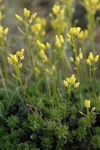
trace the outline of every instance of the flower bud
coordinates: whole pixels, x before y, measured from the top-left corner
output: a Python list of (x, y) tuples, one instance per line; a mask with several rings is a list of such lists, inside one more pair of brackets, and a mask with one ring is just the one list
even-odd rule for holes
[(30, 11), (25, 8), (24, 9), (24, 17), (27, 18), (30, 16)]
[(88, 58), (91, 62), (94, 58), (92, 52), (91, 51)]
[(77, 88), (79, 87), (80, 83), (80, 82), (76, 83), (75, 83), (74, 87)]
[(15, 16), (18, 21), (22, 21), (23, 20), (20, 16), (16, 14)]
[(64, 80), (63, 83), (65, 87), (68, 87), (68, 82)]
[(90, 100), (85, 100), (84, 102), (85, 108), (88, 108), (86, 109), (90, 108)]
[(99, 55), (98, 55), (94, 57), (94, 62), (97, 62), (99, 58)]
[(91, 65), (91, 63), (89, 59), (86, 59), (86, 63), (89, 65)]

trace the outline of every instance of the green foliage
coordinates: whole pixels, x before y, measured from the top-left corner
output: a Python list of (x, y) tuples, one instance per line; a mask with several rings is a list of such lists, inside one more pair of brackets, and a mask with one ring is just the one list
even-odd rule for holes
[(8, 127), (13, 129), (17, 127), (18, 129), (18, 125), (19, 121), (17, 117), (15, 116), (10, 116), (9, 118), (8, 116), (7, 125), (10, 126)]
[(94, 149), (100, 149), (100, 134), (98, 135), (94, 135), (91, 139), (91, 143)]
[[(96, 11), (100, 9), (99, 0), (85, 0), (81, 2), (87, 11), (86, 13), (87, 23), (87, 29), (84, 30), (80, 27), (74, 26), (78, 24), (73, 20), (74, 16), (73, 11), (75, 8), (74, 0), (57, 0), (51, 10), (51, 12), (47, 19), (36, 16), (37, 14), (25, 8), (23, 10), (23, 16), (15, 15), (19, 23), (18, 29), (22, 35), (17, 37), (17, 32), (12, 38), (12, 36), (7, 39), (8, 28), (4, 28), (2, 20), (4, 17), (2, 7), (5, 2), (0, 0), (0, 57), (1, 61), (0, 66), (0, 150), (78, 150), (78, 149), (82, 150), (86, 149), (90, 150), (94, 149), (99, 150), (100, 148), (100, 92), (99, 71), (97, 71), (98, 66), (96, 64), (99, 60), (99, 52), (95, 50), (95, 32), (97, 24), (95, 17)], [(8, 52), (10, 52), (13, 47), (18, 50), (17, 52), (12, 51), (8, 57)], [(86, 41), (90, 43), (89, 51), (86, 45)], [(52, 31), (52, 34), (48, 32), (49, 26)], [(24, 48), (19, 50), (20, 46)], [(19, 42), (23, 44), (19, 46)]]

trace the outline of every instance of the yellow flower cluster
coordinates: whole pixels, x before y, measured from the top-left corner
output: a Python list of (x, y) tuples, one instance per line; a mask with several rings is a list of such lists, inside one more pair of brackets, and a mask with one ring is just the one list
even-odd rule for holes
[(46, 23), (46, 19), (44, 18), (37, 17), (35, 20), (35, 24), (31, 26), (31, 28), (32, 32), (37, 36), (38, 39), (40, 36), (45, 36), (45, 29)]
[(7, 57), (8, 61), (9, 64), (13, 65), (14, 69), (17, 67), (18, 68), (22, 68), (22, 65), (21, 60), (25, 59), (24, 58), (24, 54), (23, 56), (24, 52), (24, 49), (20, 49), (22, 50), (18, 51), (13, 55), (14, 54), (9, 54), (9, 57)]
[(75, 61), (72, 57), (70, 57), (70, 61), (76, 64), (77, 67), (79, 65), (82, 58), (83, 58), (83, 54), (80, 48), (80, 51), (77, 57), (75, 57)]
[(76, 84), (76, 78), (74, 74), (69, 78), (65, 78), (67, 79), (63, 81), (64, 86), (67, 87), (71, 88), (72, 87), (78, 88), (80, 84), (78, 81)]
[(62, 35), (58, 35), (60, 36), (56, 35), (55, 42), (56, 47), (60, 48), (63, 44), (64, 43), (64, 39)]
[(45, 53), (45, 51), (49, 49), (50, 47), (50, 43), (49, 42), (45, 42), (47, 43), (45, 44), (41, 42), (39, 41), (41, 40), (37, 40), (36, 43), (37, 45), (40, 49), (39, 55), (43, 62), (44, 63), (48, 61), (48, 59)]
[(74, 28), (70, 28), (69, 34), (67, 34), (67, 40), (70, 41), (74, 38), (74, 39), (77, 38), (81, 39), (83, 36), (83, 30), (82, 32), (80, 27), (72, 27)]
[(43, 63), (46, 63), (48, 60), (47, 56), (45, 54), (44, 50), (40, 50), (39, 55), (42, 60)]
[(22, 22), (25, 23), (27, 19), (28, 19), (27, 23), (30, 24), (32, 23), (35, 18), (37, 14), (38, 13), (32, 13), (34, 14), (30, 15), (30, 11), (25, 8), (24, 7), (23, 16), (24, 14), (24, 19), (18, 15), (16, 14), (15, 16), (17, 20)]
[(86, 59), (86, 63), (89, 65), (93, 65), (91, 64), (98, 62), (99, 58), (99, 55), (97, 55), (94, 57), (91, 51), (88, 57), (88, 59)]
[(50, 43), (48, 42), (46, 42), (46, 44), (40, 42), (40, 40), (37, 40), (36, 43), (39, 48), (43, 50), (51, 49), (50, 48)]
[(85, 108), (88, 109), (90, 108), (90, 100), (85, 100), (84, 103)]
[(100, 0), (84, 0), (82, 4), (83, 4), (87, 11), (92, 14), (95, 15), (96, 11), (99, 10), (100, 10)]
[(60, 6), (55, 4), (52, 9), (52, 13), (55, 15), (59, 15), (57, 14), (60, 13)]
[(61, 8), (60, 5), (56, 4), (55, 4), (54, 5), (52, 8), (52, 13), (50, 14), (51, 18), (51, 24), (52, 28), (56, 31), (57, 34), (61, 34), (64, 33), (65, 29), (66, 31), (67, 24), (65, 18), (66, 18), (65, 15), (65, 8)]
[(4, 40), (6, 40), (6, 36), (9, 30), (10, 29), (6, 28), (4, 30), (3, 26), (0, 25), (0, 38)]
[(83, 54), (81, 50), (80, 50), (79, 54), (76, 58), (75, 56), (75, 64), (78, 65), (79, 65), (82, 58), (83, 58)]
[(45, 70), (47, 74), (48, 73), (51, 77), (53, 76), (56, 69), (55, 65), (52, 65), (50, 69), (46, 68)]

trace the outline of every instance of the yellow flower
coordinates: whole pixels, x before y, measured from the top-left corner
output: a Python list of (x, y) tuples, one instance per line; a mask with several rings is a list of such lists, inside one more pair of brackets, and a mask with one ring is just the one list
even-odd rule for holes
[(27, 18), (30, 16), (30, 11), (25, 8), (24, 9), (24, 17)]
[(46, 42), (46, 48), (49, 49), (50, 49), (50, 43), (48, 42)]
[(36, 32), (34, 33), (38, 32), (37, 33), (41, 31), (41, 24), (37, 23), (35, 25), (31, 26), (32, 32)]
[(91, 61), (88, 59), (86, 59), (86, 63), (89, 65), (91, 65)]
[(33, 19), (31, 20), (35, 19), (36, 15), (37, 17), (37, 12), (33, 14), (32, 14), (30, 19)]
[(56, 47), (60, 48), (64, 42), (63, 36), (61, 34), (60, 36), (56, 35), (55, 39), (55, 43)]
[(23, 56), (24, 50), (25, 49), (21, 49), (21, 51), (17, 51), (16, 54), (16, 56), (20, 58), (22, 61), (24, 58), (24, 54)]
[(81, 60), (83, 58), (83, 54), (81, 50), (80, 51), (78, 56)]
[(10, 64), (14, 64), (18, 63), (18, 59), (16, 55), (9, 54), (10, 57), (8, 57), (8, 63)]
[(70, 78), (70, 82), (73, 86), (75, 83), (76, 79), (74, 73)]
[(39, 53), (39, 55), (43, 62), (47, 62), (48, 60), (47, 56), (45, 55), (44, 50), (41, 50)]
[(23, 20), (20, 16), (16, 14), (15, 16), (18, 21), (23, 21)]
[(76, 78), (74, 74), (69, 78), (65, 78), (67, 79), (63, 81), (64, 86), (67, 87), (73, 87), (78, 88), (80, 84), (79, 82), (75, 83), (76, 82)]
[(46, 48), (46, 46), (38, 40), (36, 42), (40, 49), (45, 50)]
[(64, 39), (62, 35), (60, 35), (59, 38), (60, 43), (63, 44), (64, 43)]
[(75, 83), (74, 87), (77, 88), (79, 87), (80, 83), (81, 82), (76, 82), (78, 83)]
[(15, 55), (11, 54), (10, 53), (8, 58), (7, 56), (8, 62), (8, 63), (14, 66), (17, 65), (18, 68), (21, 68), (22, 66), (21, 60), (25, 59), (24, 58), (24, 54), (23, 56), (24, 50), (23, 48), (21, 51), (17, 51)]
[(97, 62), (99, 58), (99, 55), (98, 55), (94, 57), (94, 62)]
[(60, 6), (58, 5), (54, 5), (52, 9), (53, 14), (56, 15), (58, 14), (60, 10)]
[(69, 41), (73, 38), (77, 38), (82, 39), (83, 35), (83, 30), (82, 32), (80, 27), (72, 27), (74, 28), (70, 28), (70, 30), (68, 34), (67, 35), (67, 40)]
[(64, 80), (63, 83), (65, 87), (68, 87), (68, 82)]
[(89, 65), (93, 65), (92, 64), (97, 62), (99, 59), (99, 55), (97, 55), (94, 57), (91, 51), (88, 57), (88, 59), (86, 59), (86, 63)]
[(69, 34), (67, 34), (67, 41), (71, 41), (71, 35)]
[(90, 100), (85, 100), (84, 103), (86, 109), (90, 108)]
[(92, 53), (91, 51), (88, 57), (88, 58), (91, 62), (94, 58)]

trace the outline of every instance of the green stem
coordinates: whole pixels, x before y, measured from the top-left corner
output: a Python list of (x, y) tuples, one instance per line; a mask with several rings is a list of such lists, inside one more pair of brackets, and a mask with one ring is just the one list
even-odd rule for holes
[(39, 95), (39, 90), (37, 81), (36, 77), (34, 73), (34, 68), (33, 57), (31, 48), (30, 44), (29, 35), (29, 29), (28, 31), (29, 26), (25, 25), (26, 37), (27, 44), (29, 52), (30, 59), (31, 65), (33, 72), (34, 77), (36, 82), (36, 85), (38, 93)]
[(25, 25), (26, 35), (26, 39), (29, 52), (31, 64), (33, 72), (34, 75), (34, 69), (33, 58), (30, 44), (29, 35), (28, 27)]
[(48, 91), (50, 96), (52, 108), (54, 108), (53, 101), (51, 93), (50, 87), (46, 73), (45, 69), (44, 67), (44, 71), (46, 80)]
[[(25, 98), (28, 98), (28, 101), (31, 102), (30, 99), (29, 95), (27, 94), (26, 90), (23, 85), (21, 77), (19, 68), (17, 67), (15, 67), (15, 69), (19, 83), (20, 83), (23, 93)], [(26, 105), (27, 103), (27, 101), (25, 100)]]
[(70, 99), (71, 91), (72, 90), (68, 89), (68, 101), (67, 108), (69, 108), (70, 103)]
[(72, 39), (72, 44), (71, 45), (73, 46), (73, 50), (75, 54), (76, 58), (78, 54), (77, 55), (77, 50), (76, 39)]
[(88, 108), (87, 109), (87, 113), (88, 123), (88, 127), (89, 135), (91, 136), (90, 123), (90, 114)]
[(8, 75), (7, 68), (7, 57), (4, 43), (4, 39), (2, 39), (2, 58), (4, 70), (4, 76), (7, 80)]
[(57, 93), (55, 84), (53, 76), (52, 75), (52, 79), (53, 85), (54, 93), (56, 97), (58, 104), (59, 106), (59, 101), (58, 94)]
[(91, 85), (94, 95), (95, 100), (96, 98), (96, 96), (93, 83), (92, 76), (91, 64), (89, 68), (89, 73)]

